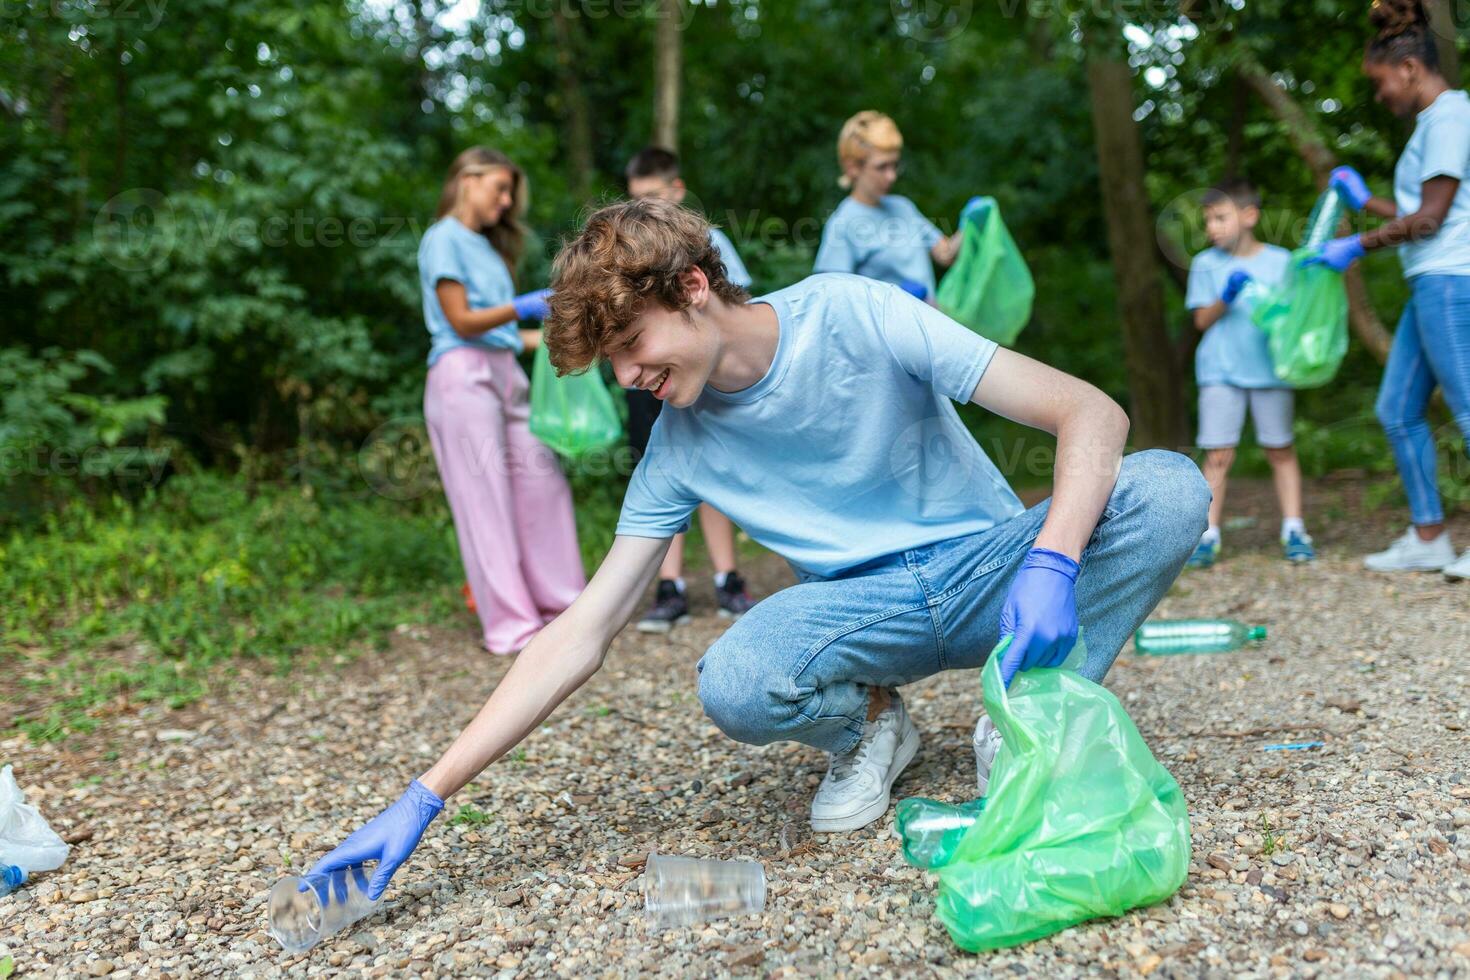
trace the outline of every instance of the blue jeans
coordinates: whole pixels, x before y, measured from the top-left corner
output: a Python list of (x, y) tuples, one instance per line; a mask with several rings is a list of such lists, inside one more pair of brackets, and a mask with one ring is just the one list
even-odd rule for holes
[(1445, 518), (1436, 483), (1436, 454), (1433, 436), (1426, 418), (1426, 408), (1437, 383), (1462, 436), (1470, 441), (1470, 276), (1446, 275), (1422, 275), (1411, 280), (1411, 296), (1399, 322), (1375, 406), (1376, 414), (1389, 439), (1409, 502), (1411, 519), (1418, 526), (1438, 524)]
[[(711, 646), (699, 663), (699, 692), (706, 714), (731, 738), (756, 745), (791, 739), (831, 752), (845, 752), (857, 743), (865, 726), (869, 686), (895, 687), (950, 669), (978, 669), (998, 642), (1001, 611), (1011, 582), (1042, 526), (1050, 500), (997, 527), (889, 556), (832, 579), (800, 574), (801, 582), (760, 602)], [(1082, 674), (1100, 682), (1126, 640), (1166, 593), (1206, 528), (1210, 492), (1198, 468), (1183, 455), (1155, 450), (1126, 456), (1114, 489), (1083, 556), (1075, 593), (1088, 651)]]

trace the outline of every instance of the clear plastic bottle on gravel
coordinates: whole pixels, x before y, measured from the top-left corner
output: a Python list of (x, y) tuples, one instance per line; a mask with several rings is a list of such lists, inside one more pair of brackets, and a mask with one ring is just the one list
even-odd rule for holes
[(896, 823), (902, 837), (902, 849), (906, 861), (913, 866), (926, 869), (936, 869), (949, 863), (966, 832), (977, 821), (985, 806), (984, 797), (956, 805), (923, 798), (908, 798), (897, 804)]
[(759, 862), (740, 860), (708, 860), (651, 853), (646, 861), (643, 882), (646, 913), (656, 926), (662, 928), (686, 925), (713, 919), (760, 912), (764, 907), (766, 892), (764, 869)]
[(19, 889), (26, 881), (28, 876), (25, 870), (18, 866), (12, 865), (0, 865), (0, 897), (3, 897)]
[(1223, 619), (1168, 620), (1146, 622), (1136, 631), (1135, 638), (1136, 651), (1145, 654), (1174, 654), (1228, 652), (1265, 639), (1268, 632), (1264, 626), (1251, 627), (1233, 620)]
[(299, 953), (311, 949), (323, 939), (344, 930), (376, 910), (380, 903), (367, 899), (367, 889), (372, 873), (372, 867), (361, 865), (325, 874), (283, 877), (271, 888), (268, 899), (269, 932), (288, 953)]

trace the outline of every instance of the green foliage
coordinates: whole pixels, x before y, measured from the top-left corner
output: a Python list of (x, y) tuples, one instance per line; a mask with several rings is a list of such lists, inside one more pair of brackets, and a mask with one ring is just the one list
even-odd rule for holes
[(487, 813), (472, 804), (462, 804), (449, 821), (449, 826), (460, 826), (479, 827), (489, 823), (494, 819), (493, 814)]

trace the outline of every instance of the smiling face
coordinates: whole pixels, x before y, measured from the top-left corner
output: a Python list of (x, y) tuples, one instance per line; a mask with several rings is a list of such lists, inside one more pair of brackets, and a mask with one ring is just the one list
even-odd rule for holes
[(1411, 118), (1424, 107), (1420, 103), (1420, 90), (1425, 70), (1423, 65), (1417, 58), (1408, 58), (1396, 63), (1371, 60), (1366, 60), (1363, 65), (1364, 72), (1374, 87), (1376, 100), (1400, 118)]
[(615, 337), (606, 354), (620, 386), (648, 390), (657, 398), (679, 408), (693, 404), (704, 390), (715, 367), (719, 349), (717, 332), (704, 315), (711, 294), (704, 273), (696, 267), (681, 277), (690, 298), (690, 307), (682, 311), (671, 310), (651, 301), (628, 326)]
[(483, 172), (462, 174), (460, 178), (460, 197), (461, 205), (469, 216), (482, 227), (497, 225), (513, 206), (516, 179), (514, 174), (508, 167), (494, 166)]

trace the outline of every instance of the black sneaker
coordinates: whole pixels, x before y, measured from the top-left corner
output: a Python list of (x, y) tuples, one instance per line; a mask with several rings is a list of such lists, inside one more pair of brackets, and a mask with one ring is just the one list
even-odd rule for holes
[(637, 630), (641, 632), (654, 633), (668, 633), (673, 626), (689, 622), (690, 618), (686, 596), (678, 588), (677, 584), (672, 580), (665, 579), (658, 582), (654, 606), (637, 622)]
[(756, 603), (747, 594), (744, 579), (734, 570), (727, 575), (724, 587), (716, 586), (716, 593), (720, 608), (719, 613), (720, 618), (738, 619), (751, 609)]

